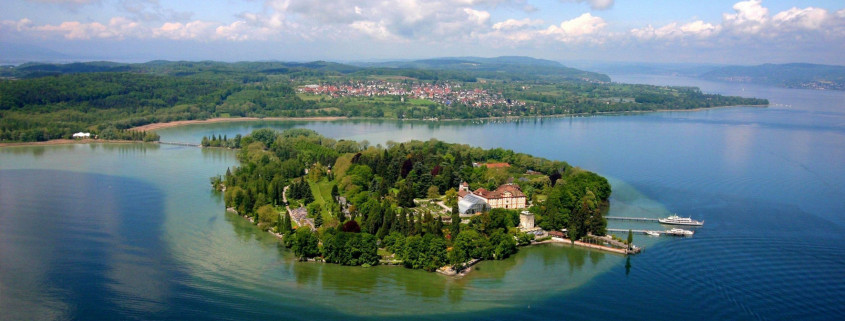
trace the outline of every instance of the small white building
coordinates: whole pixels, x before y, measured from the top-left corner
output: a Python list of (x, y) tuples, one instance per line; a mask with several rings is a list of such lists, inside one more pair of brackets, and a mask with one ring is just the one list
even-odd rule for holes
[(77, 132), (72, 135), (73, 138), (78, 139), (86, 139), (91, 137), (91, 134), (86, 132)]
[(528, 211), (523, 211), (520, 215), (520, 225), (519, 227), (524, 230), (527, 230), (532, 229), (535, 227), (535, 223), (534, 214)]

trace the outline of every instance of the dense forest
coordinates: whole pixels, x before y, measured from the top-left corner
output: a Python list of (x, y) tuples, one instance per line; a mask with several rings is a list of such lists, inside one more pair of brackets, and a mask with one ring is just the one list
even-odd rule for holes
[[(219, 62), (178, 62), (156, 61), (140, 64), (124, 64), (105, 62), (62, 64), (28, 64), (0, 69), (0, 141), (38, 141), (70, 137), (74, 132), (85, 131), (98, 135), (105, 131), (116, 132), (151, 123), (224, 117), (368, 117), (402, 119), (465, 119), (508, 116), (531, 116), (694, 108), (734, 105), (767, 105), (767, 100), (705, 94), (694, 88), (620, 84), (610, 83), (608, 76), (564, 67), (558, 63), (521, 57), (504, 57), (498, 59), (464, 58), (419, 61), (400, 65), (355, 66), (326, 62), (298, 63), (266, 62), (223, 63)], [(424, 84), (457, 83), (468, 89), (484, 90), (520, 104), (479, 106), (422, 99), (405, 99), (399, 96), (359, 97), (330, 97), (296, 92), (296, 88), (311, 84), (342, 83), (373, 80), (401, 82), (410, 86)]]
[[(434, 140), (399, 143), (389, 142), (384, 146), (371, 146), (367, 143), (326, 138), (311, 130), (295, 129), (278, 132), (261, 128), (246, 136), (234, 138), (206, 137), (205, 142), (219, 146), (240, 148), (238, 155), (240, 166), (228, 169), (225, 175), (211, 178), (214, 189), (223, 191), (226, 206), (240, 214), (251, 218), (258, 226), (284, 235), (284, 244), (302, 259), (319, 258), (327, 262), (348, 265), (374, 265), (384, 261), (400, 263), (409, 268), (431, 271), (449, 265), (460, 271), (472, 259), (503, 259), (515, 253), (518, 245), (530, 244), (533, 235), (518, 231), (519, 213), (515, 210), (496, 208), (462, 219), (458, 212), (456, 188), (464, 181), (472, 188), (494, 189), (503, 184), (513, 184), (520, 188), (531, 201), (528, 210), (535, 214), (538, 225), (547, 230), (568, 229), (570, 238), (578, 239), (592, 235), (605, 235), (606, 221), (603, 216), (607, 211), (611, 187), (605, 178), (560, 161), (553, 161), (498, 148), (488, 150)], [(507, 162), (510, 167), (492, 168), (477, 165), (492, 162)], [(290, 215), (287, 208), (300, 214)]]

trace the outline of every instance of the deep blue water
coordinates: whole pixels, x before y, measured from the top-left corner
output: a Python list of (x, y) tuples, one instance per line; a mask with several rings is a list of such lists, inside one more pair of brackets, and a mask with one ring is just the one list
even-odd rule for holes
[[(485, 147), (501, 147), (567, 162), (608, 176), (613, 184), (612, 214), (655, 217), (674, 212), (706, 221), (692, 238), (637, 239), (647, 250), (629, 259), (577, 249), (545, 248), (523, 249), (515, 259), (480, 266), (482, 270), (466, 280), (438, 279), (422, 272), (383, 267), (374, 270), (295, 263), (273, 240), (236, 217), (225, 215), (219, 198), (208, 191), (207, 179), (235, 163), (231, 153), (171, 146), (105, 149), (74, 147), (0, 149), (0, 319), (97, 319), (104, 317), (178, 320), (186, 316), (208, 319), (264, 319), (416, 316), (421, 318), (635, 320), (792, 319), (839, 320), (845, 315), (845, 93), (724, 84), (675, 77), (619, 76), (616, 81), (699, 86), (708, 92), (770, 98), (769, 108), (741, 107), (699, 111), (475, 122), (412, 122), (378, 121), (236, 123), (189, 126), (160, 131), (163, 141), (198, 142), (203, 135), (249, 133), (252, 129), (306, 127), (330, 137), (383, 142), (435, 138)], [(611, 227), (625, 228), (655, 225), (610, 222)]]

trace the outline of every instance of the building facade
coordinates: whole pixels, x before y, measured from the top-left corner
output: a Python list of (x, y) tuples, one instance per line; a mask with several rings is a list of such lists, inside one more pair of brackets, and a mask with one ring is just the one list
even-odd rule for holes
[[(469, 191), (468, 183), (464, 182), (459, 186), (459, 206), (461, 200), (468, 198), (472, 199), (474, 203), (477, 203), (476, 198), (480, 198), (490, 208), (521, 209), (526, 207), (526, 197), (517, 185), (511, 184), (504, 184), (500, 186), (495, 190), (491, 191), (483, 188), (476, 189), (475, 191)], [(461, 214), (467, 214), (462, 209)]]

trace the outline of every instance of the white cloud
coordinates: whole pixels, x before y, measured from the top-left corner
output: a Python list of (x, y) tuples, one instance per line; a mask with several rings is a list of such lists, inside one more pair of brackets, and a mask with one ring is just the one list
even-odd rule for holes
[[(824, 9), (812, 7), (802, 8), (794, 7), (771, 16), (768, 8), (764, 7), (760, 0), (750, 0), (736, 3), (733, 7), (734, 13), (723, 13), (721, 23), (717, 24), (710, 23), (699, 20), (682, 25), (675, 22), (656, 28), (650, 25), (642, 28), (631, 29), (629, 33), (633, 38), (645, 41), (652, 40), (663, 40), (668, 41), (690, 39), (708, 39), (725, 35), (721, 41), (738, 41), (744, 43), (757, 40), (762, 41), (777, 41), (777, 39), (809, 39), (820, 35), (830, 37), (840, 38), (845, 37), (845, 9), (832, 13)], [(730, 35), (738, 37), (734, 40), (729, 40)]]
[(593, 16), (589, 13), (585, 13), (580, 16), (570, 20), (564, 21), (558, 26), (553, 25), (544, 30), (543, 34), (551, 36), (555, 39), (562, 42), (578, 42), (587, 41), (600, 43), (604, 41), (599, 37), (594, 37), (603, 29), (607, 26), (606, 21), (600, 17)]
[(9, 28), (10, 29), (20, 32), (26, 31), (31, 29), (32, 23), (31, 19), (24, 18), (16, 21), (14, 20), (6, 20), (0, 21), (0, 30), (3, 30), (5, 32), (10, 32)]
[(721, 30), (721, 26), (715, 25), (700, 20), (681, 25), (674, 22), (656, 29), (650, 25), (644, 28), (631, 30), (630, 34), (636, 38), (641, 40), (666, 39), (703, 38), (707, 38), (718, 34)]
[(820, 30), (833, 17), (827, 10), (811, 7), (800, 9), (795, 7), (777, 14), (772, 18), (774, 24), (777, 28), (781, 28), (789, 30)]
[(768, 20), (768, 9), (762, 6), (761, 0), (749, 0), (736, 3), (733, 7), (736, 13), (727, 13), (723, 14), (723, 23), (727, 29), (737, 33), (752, 34), (757, 34), (761, 31)]
[(469, 8), (464, 8), (464, 12), (469, 20), (474, 23), (480, 25), (484, 25), (488, 23), (490, 19), (490, 13), (486, 11), (482, 11), (476, 10)]
[(543, 24), (543, 21), (539, 19), (524, 18), (519, 20), (513, 19), (508, 19), (502, 22), (497, 23), (492, 25), (493, 30), (509, 30), (522, 29), (527, 27), (531, 27)]
[(585, 2), (589, 4), (592, 9), (599, 10), (603, 10), (611, 8), (614, 4), (614, 0), (559, 0), (562, 2), (576, 2), (580, 3)]
[(356, 21), (351, 24), (351, 27), (365, 34), (370, 37), (381, 40), (392, 40), (396, 41), (401, 40), (400, 38), (390, 32), (384, 24), (371, 21)]
[(106, 38), (123, 39), (127, 37), (139, 37), (143, 34), (139, 32), (141, 28), (140, 24), (134, 21), (121, 17), (116, 17), (111, 19), (107, 25), (98, 22), (84, 23), (76, 21), (70, 21), (64, 22), (58, 25), (46, 25), (27, 28), (32, 31), (56, 34), (62, 35), (64, 38), (74, 40), (85, 40), (95, 38)]
[(152, 36), (156, 38), (164, 38), (174, 40), (207, 40), (215, 38), (217, 27), (215, 23), (197, 20), (186, 23), (174, 22), (168, 22), (161, 25), (160, 27), (152, 29)]

